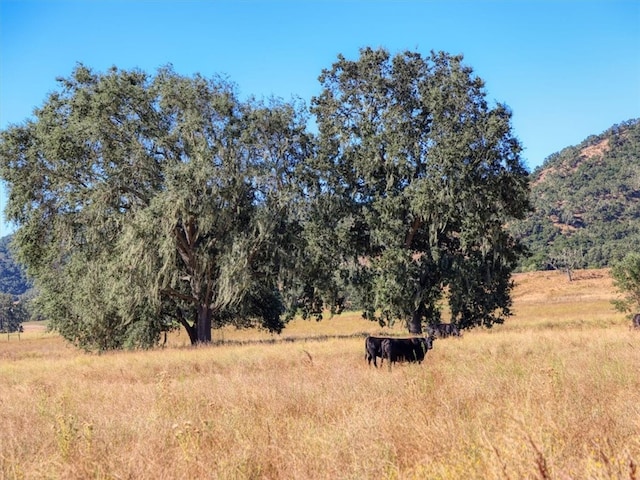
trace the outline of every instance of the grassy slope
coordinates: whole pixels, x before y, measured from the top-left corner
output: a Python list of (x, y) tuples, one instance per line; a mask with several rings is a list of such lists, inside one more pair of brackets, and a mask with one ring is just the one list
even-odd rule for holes
[[(515, 276), (514, 317), (501, 326), (466, 333), (462, 339), (439, 339), (423, 365), (399, 365), (390, 372), (366, 367), (362, 337), (328, 338), (381, 329), (351, 313), (320, 322), (295, 321), (285, 332), (284, 337), (322, 336), (325, 340), (187, 348), (185, 333), (171, 337), (168, 348), (153, 351), (87, 355), (67, 346), (55, 335), (33, 330), (16, 337), (0, 337), (0, 400), (3, 428), (0, 437), (0, 478), (294, 478), (298, 479), (429, 478), (455, 479), (460, 478), (640, 478), (640, 413), (638, 403), (640, 388), (640, 332), (630, 331), (628, 319), (613, 310), (610, 301), (615, 295), (607, 270), (577, 272), (576, 281), (569, 283), (560, 272), (527, 273)], [(271, 339), (268, 334), (227, 330), (215, 333), (218, 339)]]

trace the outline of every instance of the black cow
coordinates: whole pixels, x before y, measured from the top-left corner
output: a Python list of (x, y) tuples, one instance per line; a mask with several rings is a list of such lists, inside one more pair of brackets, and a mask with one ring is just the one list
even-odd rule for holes
[(456, 325), (452, 323), (438, 323), (427, 327), (427, 331), (429, 336), (433, 336), (437, 338), (445, 338), (449, 336), (461, 336), (460, 331)]
[(365, 340), (365, 357), (370, 365), (372, 360), (375, 367), (377, 368), (376, 357), (382, 357), (382, 350), (381, 346), (383, 341), (386, 337), (380, 337), (368, 336)]
[(417, 337), (405, 339), (390, 338), (386, 338), (382, 341), (381, 346), (382, 353), (381, 366), (385, 358), (389, 360), (389, 368), (391, 368), (391, 364), (400, 361), (416, 362), (421, 363), (424, 359), (427, 352), (433, 348), (433, 343), (434, 337)]
[(638, 314), (635, 314), (632, 320), (632, 327), (638, 329), (640, 329), (640, 313), (636, 313)]

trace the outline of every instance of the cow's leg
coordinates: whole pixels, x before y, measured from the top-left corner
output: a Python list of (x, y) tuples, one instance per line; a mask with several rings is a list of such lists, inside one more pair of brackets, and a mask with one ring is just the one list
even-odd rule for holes
[(366, 356), (368, 363), (369, 367), (371, 364), (372, 359), (373, 361), (373, 363), (376, 368), (377, 368), (376, 357), (376, 353), (371, 351), (372, 350), (367, 349)]

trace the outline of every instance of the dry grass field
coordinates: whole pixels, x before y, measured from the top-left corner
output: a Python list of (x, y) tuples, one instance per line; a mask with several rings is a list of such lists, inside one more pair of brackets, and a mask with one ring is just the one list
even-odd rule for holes
[(610, 301), (615, 295), (607, 270), (578, 272), (572, 283), (560, 272), (540, 272), (517, 275), (513, 317), (495, 328), (466, 332), (462, 338), (438, 339), (422, 364), (399, 364), (390, 371), (366, 366), (362, 332), (379, 333), (381, 328), (349, 313), (319, 322), (296, 320), (278, 337), (253, 331), (215, 331), (215, 339), (243, 341), (191, 349), (185, 333), (173, 335), (165, 348), (149, 351), (87, 355), (65, 344), (60, 338), (31, 326), (20, 336), (0, 336), (0, 475), (6, 479), (548, 479), (640, 479), (640, 332), (629, 329), (630, 321), (612, 308)]

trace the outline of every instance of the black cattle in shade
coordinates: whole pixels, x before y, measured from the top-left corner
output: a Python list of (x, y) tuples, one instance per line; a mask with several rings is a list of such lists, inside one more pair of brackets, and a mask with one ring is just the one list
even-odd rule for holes
[(388, 337), (382, 337), (368, 336), (365, 340), (365, 357), (369, 365), (370, 365), (373, 360), (373, 365), (377, 368), (376, 356), (382, 358), (382, 342)]
[(427, 331), (429, 336), (433, 336), (437, 338), (445, 338), (451, 336), (461, 336), (460, 331), (456, 325), (451, 323), (438, 323), (427, 327)]
[(382, 341), (381, 346), (382, 353), (381, 358), (381, 366), (386, 358), (389, 362), (389, 369), (393, 363), (401, 361), (422, 363), (428, 351), (433, 348), (433, 337), (415, 337), (402, 339), (394, 338), (386, 338)]

